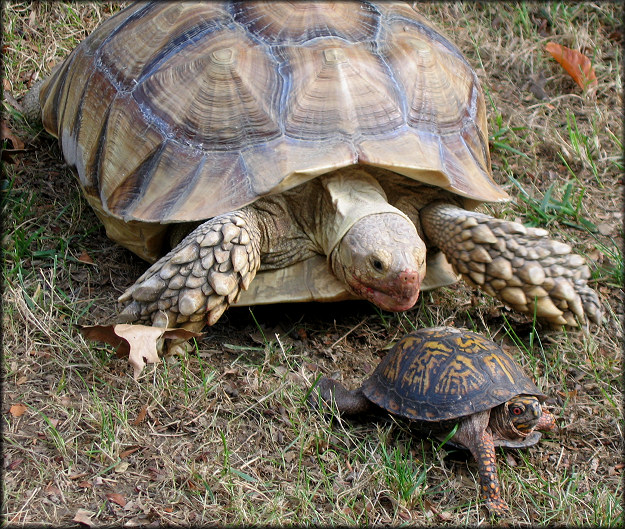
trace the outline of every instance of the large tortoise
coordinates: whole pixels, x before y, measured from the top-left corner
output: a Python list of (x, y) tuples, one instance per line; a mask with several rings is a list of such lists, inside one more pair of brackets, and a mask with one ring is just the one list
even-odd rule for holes
[(556, 429), (555, 417), (541, 406), (547, 398), (510, 355), (493, 342), (474, 332), (447, 327), (419, 329), (403, 337), (382, 360), (370, 377), (365, 380), (360, 388), (348, 391), (338, 380), (322, 377), (309, 397), (310, 404), (317, 406), (319, 396), (328, 403), (333, 402), (341, 415), (353, 416), (384, 411), (409, 420), (413, 430), (450, 439), (452, 443), (470, 450), (478, 465), (481, 493), (489, 510), (494, 514), (501, 515), (509, 509), (500, 494), (500, 487), (497, 476), (495, 447), (524, 448), (537, 443), (542, 432)]
[(87, 199), (106, 227), (108, 236), (154, 264), (120, 297), (122, 322), (142, 322), (199, 330), (205, 323), (214, 324), (230, 304), (365, 298), (385, 310), (400, 311), (412, 308), (421, 290), (455, 282), (459, 276), (518, 310), (561, 325), (600, 319), (598, 295), (586, 285), (590, 270), (568, 245), (547, 238), (547, 232), (471, 211), (477, 204), (509, 199), (491, 176), (485, 105), (478, 78), (458, 49), (408, 4), (384, 2), (221, 2), (137, 3), (110, 18), (88, 37), (32, 95), (46, 130), (57, 137), (66, 162), (75, 169)]

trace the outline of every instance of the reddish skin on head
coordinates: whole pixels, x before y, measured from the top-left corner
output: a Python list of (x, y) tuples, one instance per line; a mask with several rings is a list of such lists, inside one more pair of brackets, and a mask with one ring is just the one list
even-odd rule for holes
[(360, 220), (348, 231), (331, 255), (331, 262), (333, 270), (338, 279), (344, 282), (350, 291), (357, 296), (370, 301), (381, 309), (395, 312), (407, 310), (414, 306), (418, 298), (422, 281), (425, 275), (425, 259), (426, 249), (413, 224), (402, 216), (390, 213), (386, 214), (371, 215)]
[(370, 301), (380, 308), (384, 310), (396, 312), (408, 310), (413, 307), (419, 296), (420, 292), (421, 278), (417, 271), (406, 270), (399, 273), (395, 280), (374, 282), (372, 286), (368, 285), (360, 280), (354, 275), (350, 277), (346, 278), (348, 285), (355, 294), (362, 298)]

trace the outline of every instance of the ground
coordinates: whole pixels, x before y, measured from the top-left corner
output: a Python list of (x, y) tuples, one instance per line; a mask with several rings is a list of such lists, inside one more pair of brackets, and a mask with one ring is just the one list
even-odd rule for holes
[[(136, 382), (126, 360), (116, 358), (112, 347), (84, 341), (75, 325), (108, 322), (115, 314), (115, 301), (147, 265), (108, 239), (61, 158), (55, 141), (20, 118), (20, 100), (30, 85), (63, 59), (95, 26), (118, 8), (115, 3), (7, 2), (3, 11), (3, 160), (7, 178), (2, 187), (3, 227), (3, 515), (10, 524), (66, 525), (74, 519), (87, 525), (314, 524), (332, 525), (415, 524), (477, 525), (491, 521), (478, 496), (476, 464), (462, 452), (413, 434), (405, 422), (384, 418), (368, 421), (331, 420), (305, 405), (307, 390), (319, 375), (332, 375), (354, 388), (367, 376), (394, 342), (411, 329), (433, 325), (463, 326), (487, 335), (511, 352), (550, 397), (549, 406), (558, 418), (558, 430), (527, 451), (498, 452), (502, 494), (511, 507), (510, 516), (498, 522), (519, 525), (622, 525), (622, 459), (622, 173), (621, 10), (612, 3), (429, 3), (419, 8), (450, 35), (477, 70), (487, 96), (491, 154), (495, 178), (515, 199), (511, 204), (485, 209), (496, 216), (546, 228), (588, 259), (605, 313), (603, 324), (585, 329), (551, 329), (516, 313), (463, 284), (424, 294), (415, 308), (403, 314), (382, 313), (366, 302), (294, 305), (232, 309), (198, 341), (194, 351), (149, 367)], [(599, 83), (583, 91), (544, 49), (549, 40), (582, 52), (590, 58)]]

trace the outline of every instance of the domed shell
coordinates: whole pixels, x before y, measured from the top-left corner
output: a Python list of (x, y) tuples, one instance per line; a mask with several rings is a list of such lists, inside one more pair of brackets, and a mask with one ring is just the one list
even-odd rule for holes
[(380, 363), (372, 375), (363, 385), (364, 394), (374, 403), (392, 413), (412, 420), (435, 421), (458, 418), (493, 408), (520, 394), (534, 395), (542, 401), (547, 398), (523, 371), (513, 358), (492, 341), (478, 334), (466, 330), (448, 327), (417, 330), (407, 335), (398, 342)]
[(478, 78), (456, 47), (406, 4), (362, 2), (158, 2), (134, 4), (105, 22), (77, 48), (41, 88), (44, 128), (57, 137), (68, 164), (75, 168), (88, 199), (115, 238), (122, 238), (125, 230), (143, 230), (141, 224), (198, 221), (245, 206), (261, 196), (280, 192), (328, 172), (353, 164), (375, 165), (478, 201), (495, 201), (508, 198), (491, 178), (485, 106)]

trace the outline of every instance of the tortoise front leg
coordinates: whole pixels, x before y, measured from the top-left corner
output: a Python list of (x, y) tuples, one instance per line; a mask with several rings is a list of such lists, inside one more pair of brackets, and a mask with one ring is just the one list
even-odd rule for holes
[(598, 296), (587, 284), (590, 271), (583, 258), (573, 253), (570, 245), (547, 238), (547, 230), (525, 227), (518, 223), (501, 220), (482, 214), (468, 211), (453, 205), (438, 202), (428, 206), (422, 210), (420, 219), (426, 235), (430, 241), (440, 248), (457, 271), (471, 284), (500, 299), (515, 310), (537, 316), (557, 325), (567, 324), (573, 326), (587, 318), (597, 324), (601, 319), (601, 307)]
[(501, 498), (496, 463), (496, 455), (493, 437), (488, 425), (490, 417), (490, 409), (468, 417), (460, 423), (457, 431), (452, 440), (461, 444), (470, 450), (477, 463), (480, 482), (481, 494), (485, 501), (487, 509), (493, 514), (500, 516), (508, 513), (509, 509), (505, 501)]
[(247, 289), (260, 265), (260, 231), (253, 210), (243, 209), (216, 217), (199, 226), (185, 237), (182, 242), (149, 268), (118, 300), (123, 308), (118, 320), (127, 323), (142, 323), (185, 328), (191, 330), (201, 330), (205, 323), (212, 326), (238, 297), (241, 289)]

